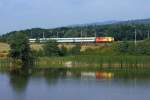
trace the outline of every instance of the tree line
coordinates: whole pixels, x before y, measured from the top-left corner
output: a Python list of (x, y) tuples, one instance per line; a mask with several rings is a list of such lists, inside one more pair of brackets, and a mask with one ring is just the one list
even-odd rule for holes
[[(99, 54), (99, 51), (102, 51), (101, 48), (97, 50), (89, 50), (81, 53), (81, 48), (80, 44), (73, 47), (74, 48), (68, 49), (64, 46), (63, 45), (59, 46), (59, 44), (55, 41), (51, 40), (44, 43), (43, 42), (43, 47), (42, 49), (37, 51), (33, 50), (30, 48), (29, 39), (27, 35), (23, 33), (17, 32), (16, 33), (10, 36), (8, 40), (8, 42), (10, 45), (10, 49), (9, 56), (13, 59), (13, 63), (15, 64), (19, 62), (22, 66), (22, 68), (27, 68), (25, 67), (31, 66), (34, 64), (34, 60), (39, 57), (59, 57), (74, 55), (78, 55), (83, 54), (87, 52), (87, 54), (89, 54), (88, 52), (92, 52), (92, 54), (93, 54), (98, 51)], [(136, 44), (132, 41), (126, 41), (116, 42), (116, 43), (112, 45), (111, 49), (110, 49), (112, 54), (118, 53), (115, 55), (122, 54), (136, 55), (150, 55), (150, 39), (145, 39), (147, 40), (138, 41)], [(103, 56), (105, 52), (103, 52), (102, 54)], [(108, 49), (104, 48), (106, 52), (106, 50)], [(108, 53), (107, 51), (106, 53)]]
[[(111, 24), (107, 25), (90, 25), (80, 26), (68, 27), (64, 27), (52, 29), (46, 29), (36, 28), (24, 30), (18, 31), (25, 34), (30, 38), (37, 38), (35, 39), (41, 38), (43, 37), (43, 33), (46, 38), (58, 37), (62, 38), (63, 37), (86, 37), (103, 36), (109, 36), (114, 37), (116, 41), (130, 40), (134, 40), (135, 34), (135, 28), (136, 30), (137, 40), (143, 40), (148, 38), (150, 33), (150, 25), (148, 24)], [(6, 41), (7, 37), (8, 37), (12, 34), (16, 33), (16, 31), (14, 31), (3, 35), (0, 37), (0, 41)]]
[(121, 54), (123, 54), (136, 55), (136, 56), (139, 55), (144, 55), (149, 56), (150, 54), (150, 39), (145, 39), (147, 40), (140, 41), (135, 44), (133, 41), (128, 42), (130, 41), (123, 41), (116, 44), (115, 44), (113, 48), (114, 48), (114, 51), (116, 51)]

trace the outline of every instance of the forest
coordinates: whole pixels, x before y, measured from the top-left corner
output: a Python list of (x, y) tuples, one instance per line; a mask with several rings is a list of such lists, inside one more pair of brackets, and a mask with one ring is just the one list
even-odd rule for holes
[(64, 38), (71, 37), (91, 37), (100, 36), (98, 37), (105, 36), (110, 36), (115, 38), (115, 41), (133, 40), (135, 39), (135, 31), (137, 36), (137, 40), (143, 40), (149, 38), (150, 30), (150, 24), (136, 24), (132, 23), (126, 24), (117, 23), (119, 24), (115, 24), (99, 25), (95, 24), (83, 25), (74, 26), (62, 27), (51, 29), (35, 28), (23, 30), (10, 32), (5, 34), (1, 36), (0, 37), (0, 41), (6, 41), (9, 36), (17, 32), (20, 32), (25, 34), (30, 38), (37, 38), (35, 39), (41, 38), (43, 37), (43, 33), (46, 38), (55, 37), (60, 37), (58, 38), (66, 37)]

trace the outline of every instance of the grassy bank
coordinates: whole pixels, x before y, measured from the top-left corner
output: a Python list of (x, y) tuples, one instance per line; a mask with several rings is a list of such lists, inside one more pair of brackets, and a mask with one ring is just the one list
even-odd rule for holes
[[(121, 68), (138, 69), (150, 69), (150, 56), (110, 56), (90, 55), (77, 55), (79, 56), (75, 56), (57, 57), (41, 57), (37, 59), (34, 63), (35, 63), (35, 66), (32, 68), (38, 68), (36, 69), (45, 68), (70, 68), (68, 69), (77, 68), (82, 68), (91, 69), (100, 68), (117, 69)], [(6, 58), (4, 59), (0, 59), (0, 68), (9, 68), (13, 65), (11, 63), (12, 61), (10, 59)]]
[(0, 58), (5, 57), (7, 56), (8, 52), (10, 49), (8, 44), (6, 43), (0, 43)]
[(0, 69), (9, 69), (11, 65), (11, 60), (8, 58), (0, 58)]
[(70, 68), (75, 67), (91, 67), (108, 68), (124, 68), (122, 67), (131, 68), (150, 68), (150, 56), (106, 56), (92, 55), (94, 56), (90, 55), (80, 55), (78, 56), (73, 56), (63, 57), (59, 57), (45, 58), (47, 57), (39, 58), (36, 62), (36, 68), (40, 68), (45, 67), (45, 68), (50, 67), (66, 67)]
[[(135, 46), (129, 45), (134, 43), (131, 43), (124, 42), (122, 43), (116, 42), (111, 45), (81, 45), (81, 50), (79, 50), (79, 54), (74, 54), (66, 55), (63, 57), (37, 57), (37, 58), (34, 63), (35, 63), (34, 69), (35, 68), (39, 69), (42, 68), (85, 68), (89, 69), (98, 68), (109, 68), (107, 69), (115, 68), (124, 68), (137, 69), (146, 68), (150, 69), (150, 56), (145, 55), (146, 51), (147, 53), (149, 49), (147, 48), (144, 49), (145, 50), (144, 53), (142, 48), (146, 47), (142, 45), (139, 45), (140, 48), (137, 49), (138, 52), (140, 52), (138, 56), (134, 54), (132, 56), (132, 53), (133, 52), (132, 49), (136, 50), (136, 48), (130, 48)], [(6, 57), (1, 56), (3, 57), (0, 57), (0, 68), (7, 68), (12, 66), (12, 61), (5, 56)], [(4, 48), (0, 48), (0, 54), (7, 54), (9, 49), (9, 45), (4, 43), (0, 43), (0, 47), (1, 46)], [(37, 51), (41, 49), (42, 49), (42, 44), (31, 44), (32, 49), (37, 50)], [(67, 46), (67, 50), (68, 49), (74, 46), (72, 45), (64, 45)], [(117, 50), (114, 49), (115, 45), (117, 45), (116, 48)], [(116, 51), (118, 50), (122, 51), (120, 52)], [(143, 42), (146, 43), (148, 42)], [(132, 52), (129, 52), (130, 51), (132, 51)]]

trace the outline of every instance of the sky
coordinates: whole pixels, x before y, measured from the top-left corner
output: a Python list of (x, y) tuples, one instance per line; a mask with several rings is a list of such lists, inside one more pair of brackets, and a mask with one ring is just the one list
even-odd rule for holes
[(82, 24), (100, 22), (116, 20), (116, 21), (125, 20), (139, 19), (150, 18), (150, 0), (0, 0), (0, 34), (3, 34), (7, 32), (24, 29), (31, 28), (39, 27), (44, 28), (52, 28), (56, 27), (72, 25), (77, 24)]

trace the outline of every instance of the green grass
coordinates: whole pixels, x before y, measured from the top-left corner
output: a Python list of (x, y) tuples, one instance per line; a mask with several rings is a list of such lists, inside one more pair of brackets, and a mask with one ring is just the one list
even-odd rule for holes
[[(145, 56), (143, 55), (137, 56), (126, 54), (119, 54), (116, 52), (112, 50), (114, 49), (110, 46), (83, 46), (82, 49), (81, 55), (72, 56), (58, 57), (39, 57), (35, 62), (35, 68), (65, 68), (66, 66), (71, 67), (85, 68), (89, 69), (93, 68), (109, 68), (107, 69), (116, 68), (128, 68), (132, 69), (149, 68), (150, 70), (150, 56)], [(8, 60), (8, 58), (0, 58), (0, 69), (3, 68), (7, 68), (11, 66), (11, 60)], [(1, 53), (5, 54), (7, 50), (7, 53), (9, 49), (9, 45), (4, 43), (0, 43), (0, 47), (3, 47), (1, 48), (0, 49)], [(41, 44), (32, 44), (31, 46), (32, 48), (37, 50), (42, 48)], [(118, 42), (116, 42), (112, 45), (114, 45)]]
[(0, 59), (0, 69), (9, 69), (10, 67), (10, 63), (11, 65), (10, 60), (11, 59), (3, 58), (5, 59)]
[(48, 68), (59, 67), (63, 68), (65, 67), (70, 65), (68, 65), (67, 65), (68, 63), (73, 67), (90, 67), (94, 68), (92, 67), (105, 68), (125, 68), (123, 67), (128, 68), (150, 68), (150, 56), (108, 56), (92, 55), (78, 55), (80, 56), (75, 56), (59, 57), (53, 57), (49, 58), (45, 57), (41, 58), (38, 59), (36, 64), (36, 68)]

